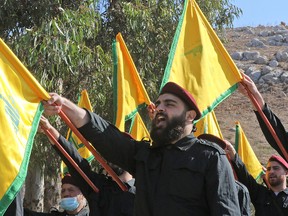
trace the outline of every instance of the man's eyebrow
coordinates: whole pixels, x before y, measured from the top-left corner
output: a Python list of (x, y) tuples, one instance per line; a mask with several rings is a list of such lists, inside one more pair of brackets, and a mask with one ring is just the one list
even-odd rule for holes
[(276, 165), (274, 166), (270, 166), (273, 167), (282, 167), (280, 165)]
[(267, 168), (278, 168), (282, 166), (279, 165), (276, 165), (272, 166), (267, 166)]
[(177, 101), (173, 99), (165, 99), (164, 102), (168, 102), (177, 103)]
[[(173, 99), (164, 99), (163, 102), (167, 103), (168, 102), (177, 103), (177, 101)], [(158, 100), (153, 104), (158, 105), (161, 103), (160, 100)]]

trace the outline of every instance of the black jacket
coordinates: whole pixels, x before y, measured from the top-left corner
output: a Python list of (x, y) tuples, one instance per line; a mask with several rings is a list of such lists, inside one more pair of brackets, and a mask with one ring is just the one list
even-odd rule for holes
[(136, 216), (173, 216), (178, 215), (185, 216), (231, 215), (235, 216), (240, 215), (240, 213), (233, 173), (224, 151), (216, 145), (197, 139), (192, 134), (182, 139), (175, 144), (157, 148), (151, 148), (148, 142), (138, 142), (127, 137), (114, 126), (95, 114), (88, 111), (92, 121), (78, 129), (106, 159), (126, 170), (134, 176), (136, 180), (135, 184), (137, 189), (135, 205)]
[(275, 193), (266, 187), (257, 183), (255, 179), (249, 174), (244, 164), (241, 160), (238, 154), (236, 153), (234, 161), (232, 161), (233, 168), (237, 175), (239, 181), (247, 187), (249, 191), (251, 200), (255, 208), (256, 212), (255, 216), (288, 216), (288, 187), (287, 189), (279, 193), (276, 197)]
[[(71, 215), (70, 215), (65, 211), (61, 212), (61, 211), (54, 210), (56, 211), (51, 211), (50, 213), (46, 213), (36, 212), (26, 209), (24, 209), (24, 216), (73, 216)], [(73, 215), (74, 216), (89, 216), (89, 207), (87, 206), (82, 209), (81, 210), (78, 214)], [(11, 214), (10, 216), (12, 216)]]
[[(272, 126), (281, 142), (287, 153), (288, 151), (288, 134), (285, 129), (280, 120), (272, 111), (268, 106), (266, 103), (263, 109), (263, 112)], [(255, 112), (256, 115), (262, 131), (266, 139), (271, 146), (284, 158), (285, 158), (283, 154), (277, 144), (269, 130), (264, 121), (258, 112)]]
[(241, 210), (241, 215), (244, 216), (250, 216), (251, 214), (250, 203), (251, 205), (250, 195), (248, 190), (247, 187), (240, 182), (239, 181), (235, 181), (238, 194), (239, 205)]
[(132, 216), (133, 214), (134, 201), (135, 193), (134, 195), (135, 189), (134, 182), (131, 184), (126, 184), (129, 190), (128, 192), (123, 192), (114, 180), (102, 174), (99, 174), (91, 170), (91, 167), (87, 160), (82, 158), (74, 146), (69, 142), (61, 135), (58, 141), (61, 145), (83, 171), (87, 176), (95, 185), (99, 190), (99, 194), (96, 193), (86, 182), (79, 173), (75, 169), (62, 153), (55, 147), (54, 147), (63, 160), (67, 166), (70, 174), (74, 178), (79, 182), (79, 186), (83, 194), (88, 201), (90, 210), (90, 215), (93, 216), (103, 215), (104, 216)]

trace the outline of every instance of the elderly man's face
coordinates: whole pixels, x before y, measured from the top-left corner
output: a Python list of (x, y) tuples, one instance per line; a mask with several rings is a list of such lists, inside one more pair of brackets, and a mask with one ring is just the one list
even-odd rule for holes
[(61, 190), (61, 198), (73, 197), (77, 197), (76, 196), (81, 194), (82, 196), (82, 194), (81, 190), (77, 187), (71, 184), (66, 183), (62, 185)]
[(270, 161), (267, 165), (266, 177), (270, 185), (274, 187), (278, 186), (285, 183), (286, 182), (287, 172), (281, 164), (275, 161)]
[(150, 135), (153, 140), (157, 145), (166, 144), (180, 138), (184, 131), (184, 128), (186, 124), (186, 116), (187, 108), (185, 104), (181, 99), (177, 97), (172, 94), (161, 94), (155, 104), (156, 108), (153, 118), (152, 123), (152, 127)]
[(80, 189), (78, 187), (71, 184), (65, 183), (66, 184), (62, 184), (61, 189), (61, 198), (65, 198), (76, 197), (79, 204), (79, 205), (76, 209), (71, 212), (68, 212), (74, 214), (79, 212), (85, 205), (86, 204), (86, 200)]

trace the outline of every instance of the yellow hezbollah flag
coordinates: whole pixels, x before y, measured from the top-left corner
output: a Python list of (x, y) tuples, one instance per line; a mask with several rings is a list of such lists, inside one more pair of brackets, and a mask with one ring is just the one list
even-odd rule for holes
[(28, 165), (35, 134), (36, 134), (43, 108), (40, 102), (44, 99), (49, 99), (49, 95), (29, 72), (13, 53), (4, 42), (0, 38), (0, 120), (1, 124), (0, 135), (0, 215), (3, 215), (6, 210), (17, 194), (26, 178)]
[[(70, 128), (69, 128), (66, 139), (70, 141), (69, 142), (73, 143), (76, 148), (81, 156), (81, 157), (86, 159), (89, 163), (90, 162), (94, 159), (94, 157), (91, 152), (87, 149), (80, 139), (74, 134)], [(78, 106), (82, 108), (85, 108), (90, 111), (93, 111), (88, 94), (86, 90), (84, 89), (81, 93), (80, 98), (79, 96)], [(67, 173), (68, 171), (68, 169), (64, 162), (62, 160), (61, 167), (61, 171), (63, 175)]]
[(132, 120), (130, 130), (129, 132), (132, 137), (136, 140), (140, 141), (144, 138), (146, 138), (150, 139), (150, 135), (138, 111)]
[(261, 164), (257, 158), (251, 146), (250, 145), (248, 140), (243, 131), (239, 122), (236, 122), (236, 127), (235, 146), (236, 152), (238, 153), (241, 159), (245, 165), (248, 171), (254, 178), (254, 179), (259, 180), (259, 179), (264, 173), (263, 169)]
[(241, 81), (242, 77), (233, 61), (201, 11), (195, 0), (185, 0), (184, 9), (177, 28), (171, 48), (161, 86), (161, 88), (169, 81), (173, 81), (189, 91), (194, 97), (202, 114), (202, 117), (212, 110), (221, 102), (231, 94), (237, 87), (236, 83)]
[(113, 44), (113, 59), (114, 63), (113, 86), (113, 90), (114, 114), (115, 118), (114, 122), (116, 127), (118, 127), (121, 131), (125, 131), (125, 121), (131, 119), (141, 107), (148, 105), (151, 103), (148, 95), (146, 91), (136, 68), (128, 50), (124, 41), (121, 34), (119, 32), (116, 37), (116, 40)]
[(222, 139), (223, 139), (223, 136), (220, 129), (216, 116), (214, 111), (213, 110), (209, 113), (203, 118), (196, 123), (196, 125), (195, 125), (197, 129), (195, 133), (194, 133), (196, 137), (197, 137), (202, 134), (211, 134), (216, 136)]

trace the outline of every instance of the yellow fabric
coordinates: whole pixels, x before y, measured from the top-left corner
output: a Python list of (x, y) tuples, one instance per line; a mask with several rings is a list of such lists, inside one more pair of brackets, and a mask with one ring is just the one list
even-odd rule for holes
[(149, 105), (151, 102), (139, 75), (124, 41), (121, 34), (119, 32), (116, 37), (116, 41), (113, 45), (114, 63), (113, 89), (114, 99), (115, 126), (119, 128), (121, 131), (125, 131), (125, 121), (132, 118), (136, 113), (139, 106), (144, 105)]
[(226, 98), (237, 88), (236, 82), (241, 81), (242, 77), (233, 61), (201, 11), (195, 0), (186, 0), (185, 3), (183, 12), (179, 22), (169, 56), (161, 86), (161, 88), (169, 81), (173, 81), (188, 90), (194, 97), (203, 116), (205, 115)]
[[(81, 156), (81, 157), (87, 159), (89, 163), (90, 162), (94, 159), (94, 156), (92, 154), (86, 147), (78, 137), (73, 133), (71, 129), (69, 129), (67, 133), (66, 139), (73, 143), (77, 150)], [(78, 106), (82, 108), (85, 108), (90, 111), (93, 111), (92, 105), (91, 105), (88, 93), (85, 89), (81, 92), (80, 98), (79, 96)], [(68, 172), (68, 169), (64, 162), (62, 160), (61, 165), (61, 169), (62, 175), (63, 175)]]
[(130, 135), (136, 140), (140, 141), (143, 139), (141, 138), (146, 138), (150, 139), (150, 135), (138, 111), (133, 119), (130, 131)]
[(1, 124), (0, 137), (0, 215), (4, 214), (7, 208), (14, 198), (25, 180), (34, 137), (37, 131), (38, 126), (43, 109), (40, 102), (44, 99), (47, 100), (50, 96), (41, 86), (17, 58), (4, 42), (0, 38), (0, 120)]
[(216, 136), (222, 139), (223, 139), (223, 136), (220, 129), (216, 116), (214, 111), (212, 111), (209, 113), (203, 118), (197, 122), (195, 126), (196, 126), (197, 130), (194, 134), (197, 137), (202, 134), (211, 134)]
[(262, 167), (262, 166), (255, 154), (244, 132), (241, 127), (240, 123), (236, 121), (236, 127), (235, 146), (236, 152), (238, 153), (241, 159), (245, 165), (248, 171), (254, 178), (254, 179), (258, 180), (260, 176), (264, 173)]

